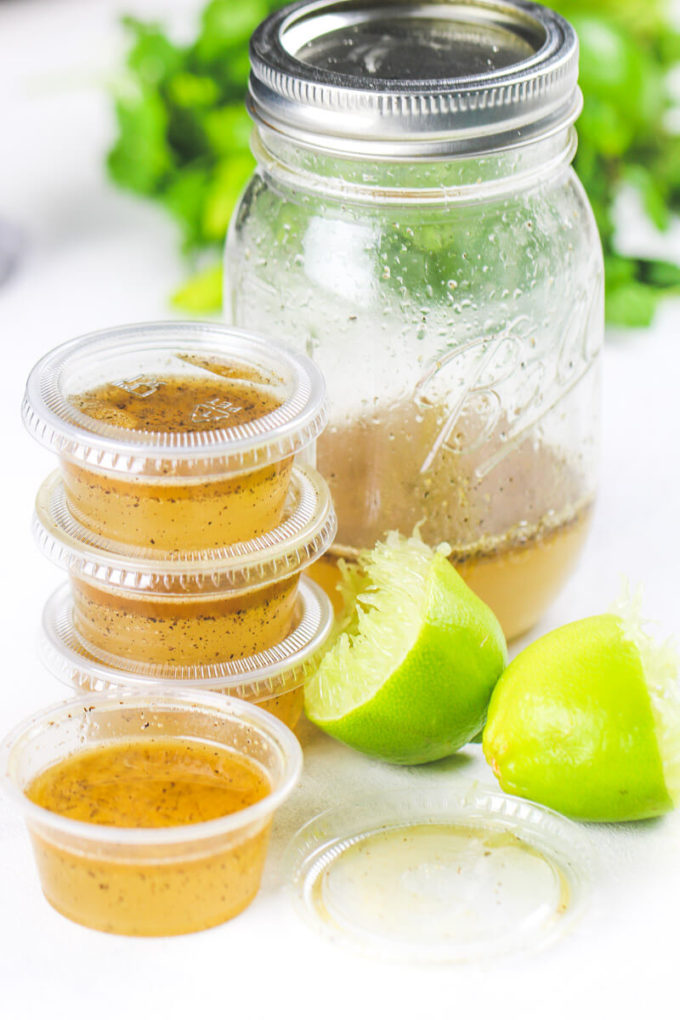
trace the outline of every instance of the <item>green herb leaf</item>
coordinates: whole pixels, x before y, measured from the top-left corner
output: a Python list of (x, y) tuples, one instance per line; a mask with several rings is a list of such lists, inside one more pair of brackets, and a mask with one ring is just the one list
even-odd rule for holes
[(147, 89), (138, 95), (119, 99), (116, 104), (116, 112), (119, 128), (119, 138), (109, 154), (107, 165), (112, 178), (120, 185), (140, 194), (149, 195), (156, 193), (173, 169), (173, 154), (167, 139), (168, 116), (164, 103), (158, 94)]
[(195, 54), (200, 61), (208, 63), (222, 58), (226, 50), (239, 48), (247, 53), (249, 39), (256, 26), (268, 15), (270, 7), (266, 0), (211, 0), (203, 11), (200, 33), (196, 43)]
[[(285, 0), (208, 0), (194, 40), (183, 46), (171, 40), (160, 25), (129, 17), (122, 21), (131, 38), (126, 75), (116, 86), (118, 137), (108, 157), (109, 172), (118, 185), (161, 202), (180, 225), (183, 247), (189, 252), (220, 249), (233, 207), (254, 164), (248, 146), (251, 125), (243, 104), (248, 74), (248, 41), (257, 24)], [(574, 164), (588, 194), (604, 245), (606, 274), (606, 310), (608, 322), (632, 326), (648, 325), (661, 297), (678, 289), (678, 267), (663, 261), (623, 257), (617, 250), (614, 203), (622, 184), (631, 184), (640, 194), (645, 212), (658, 229), (664, 230), (680, 207), (680, 138), (669, 129), (668, 114), (674, 104), (667, 83), (668, 72), (680, 58), (680, 33), (671, 25), (667, 0), (598, 0), (553, 0), (552, 5), (577, 27), (581, 48), (580, 81), (586, 105), (577, 126), (580, 144)], [(436, 261), (439, 249), (435, 230), (428, 243), (426, 230), (421, 239)]]
[(222, 266), (218, 263), (188, 279), (173, 295), (171, 300), (174, 307), (191, 313), (208, 314), (217, 312), (221, 309), (222, 301)]
[(606, 291), (608, 322), (613, 325), (635, 328), (647, 327), (651, 324), (660, 295), (656, 289), (636, 279), (631, 279), (623, 284), (614, 286), (608, 285)]
[(146, 23), (132, 17), (124, 17), (121, 22), (133, 37), (133, 43), (127, 57), (127, 66), (139, 83), (150, 88), (158, 86), (181, 68), (183, 60), (183, 51), (173, 44), (163, 32), (160, 26), (154, 23)]

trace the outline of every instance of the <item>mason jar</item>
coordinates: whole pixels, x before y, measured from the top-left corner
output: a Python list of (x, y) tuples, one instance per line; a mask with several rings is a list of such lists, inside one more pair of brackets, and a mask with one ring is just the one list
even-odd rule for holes
[(584, 190), (570, 166), (576, 147), (575, 120), (580, 110), (577, 37), (566, 20), (537, 4), (496, 0), (426, 3), (373, 0), (316, 0), (289, 5), (263, 22), (252, 37), (249, 108), (255, 123), (253, 144), (258, 166), (231, 221), (226, 253), (226, 315), (236, 324), (284, 340), (316, 361), (328, 383), (330, 424), (318, 443), (318, 466), (330, 484), (339, 520), (334, 556), (352, 557), (393, 529), (449, 546), (447, 553), (466, 581), (496, 611), (509, 639), (530, 628), (563, 585), (584, 542), (595, 494), (600, 354), (603, 332), (603, 265), (597, 230)]

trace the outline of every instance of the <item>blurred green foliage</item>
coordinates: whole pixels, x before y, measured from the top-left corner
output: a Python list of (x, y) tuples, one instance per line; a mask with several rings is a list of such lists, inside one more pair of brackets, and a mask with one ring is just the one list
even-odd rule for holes
[[(254, 166), (248, 143), (251, 125), (243, 104), (248, 74), (248, 40), (256, 25), (282, 2), (275, 0), (209, 0), (203, 11), (195, 39), (185, 46), (174, 43), (160, 25), (125, 17), (124, 24), (131, 37), (126, 73), (117, 87), (116, 106), (118, 137), (108, 157), (109, 173), (118, 185), (160, 202), (180, 225), (184, 251), (191, 255), (213, 251), (215, 264), (190, 279), (175, 296), (176, 305), (195, 312), (216, 310), (220, 304), (221, 275), (218, 262), (230, 215)], [(680, 60), (680, 34), (670, 24), (666, 0), (555, 0), (553, 5), (574, 24), (581, 41), (580, 81), (586, 102), (578, 124), (579, 146), (575, 165), (592, 203), (605, 251), (607, 320), (614, 325), (645, 326), (651, 321), (660, 296), (680, 292), (680, 267), (668, 262), (624, 256), (617, 251), (614, 200), (624, 183), (636, 188), (649, 219), (660, 229), (667, 227), (671, 213), (680, 210), (680, 137), (669, 130), (668, 117), (672, 104), (667, 82), (669, 69)]]
[(627, 257), (617, 252), (614, 201), (622, 185), (627, 184), (636, 189), (649, 219), (662, 231), (668, 226), (671, 213), (680, 211), (680, 137), (669, 129), (668, 120), (673, 103), (668, 86), (668, 73), (680, 59), (680, 33), (670, 25), (666, 0), (558, 0), (553, 4), (576, 28), (581, 43), (580, 83), (584, 96), (584, 110), (578, 122), (579, 145), (574, 165), (587, 190), (599, 228), (605, 254), (607, 322), (631, 327), (649, 325), (660, 297), (670, 292), (680, 292), (680, 267), (664, 261)]

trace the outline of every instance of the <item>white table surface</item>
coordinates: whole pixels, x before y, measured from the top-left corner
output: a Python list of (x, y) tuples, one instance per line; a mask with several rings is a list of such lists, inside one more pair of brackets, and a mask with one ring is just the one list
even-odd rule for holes
[[(387, 789), (415, 789), (428, 784), (458, 792), (477, 782), (493, 787), (493, 779), (476, 747), (429, 768), (403, 769), (378, 764), (335, 744), (307, 725), (302, 730), (306, 766), (300, 786), (277, 820), (262, 891), (246, 913), (217, 930), (171, 939), (128, 939), (88, 931), (60, 917), (42, 898), (22, 822), (6, 799), (0, 801), (0, 1016), (4, 1018), (239, 1017), (445, 1017), (618, 1016), (676, 1014), (680, 903), (680, 814), (640, 825), (587, 827), (599, 856), (593, 868), (592, 908), (565, 938), (540, 954), (483, 963), (422, 967), (378, 962), (333, 946), (308, 929), (292, 908), (279, 867), (282, 851), (292, 833), (312, 814), (341, 800)], [(18, 412), (25, 378), (34, 361), (55, 344), (90, 329), (136, 320), (170, 317), (166, 297), (183, 276), (173, 226), (154, 208), (114, 189), (106, 182), (101, 161), (114, 131), (105, 86), (121, 48), (114, 12), (126, 8), (171, 18), (181, 30), (197, 3), (156, 0), (5, 0), (0, 5), (0, 213), (23, 228), (27, 243), (19, 271), (0, 290), (2, 457), (2, 584), (0, 588), (3, 664), (0, 692), (0, 728), (5, 731), (31, 712), (66, 695), (38, 662), (36, 640), (43, 603), (63, 577), (35, 549), (28, 530), (35, 490), (54, 462), (22, 429)], [(601, 488), (592, 531), (579, 568), (535, 633), (608, 607), (624, 575), (645, 585), (645, 609), (664, 635), (677, 630), (680, 616), (678, 533), (679, 524), (680, 356), (677, 304), (667, 304), (652, 330), (609, 339), (605, 354), (605, 396)]]

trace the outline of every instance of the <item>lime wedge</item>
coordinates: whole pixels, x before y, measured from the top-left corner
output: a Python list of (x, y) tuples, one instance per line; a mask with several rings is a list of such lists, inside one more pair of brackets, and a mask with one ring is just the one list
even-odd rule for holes
[(502, 630), (492, 611), (468, 588), (441, 551), (433, 551), (416, 536), (406, 539), (391, 532), (384, 543), (360, 554), (357, 566), (344, 567), (346, 616), (341, 633), (306, 686), (306, 710), (309, 718), (326, 732), (355, 749), (394, 763), (415, 764), (435, 760), (453, 753), (475, 736), (483, 725), (491, 692), (506, 662), (506, 646)]
[(544, 636), (522, 651), (504, 672), (493, 694), (483, 738), (483, 751), (504, 791), (532, 799), (578, 819), (595, 821), (621, 821), (652, 817), (670, 810), (680, 788), (680, 707), (677, 684), (677, 661), (668, 645), (656, 647), (635, 619), (607, 614), (576, 621)]

